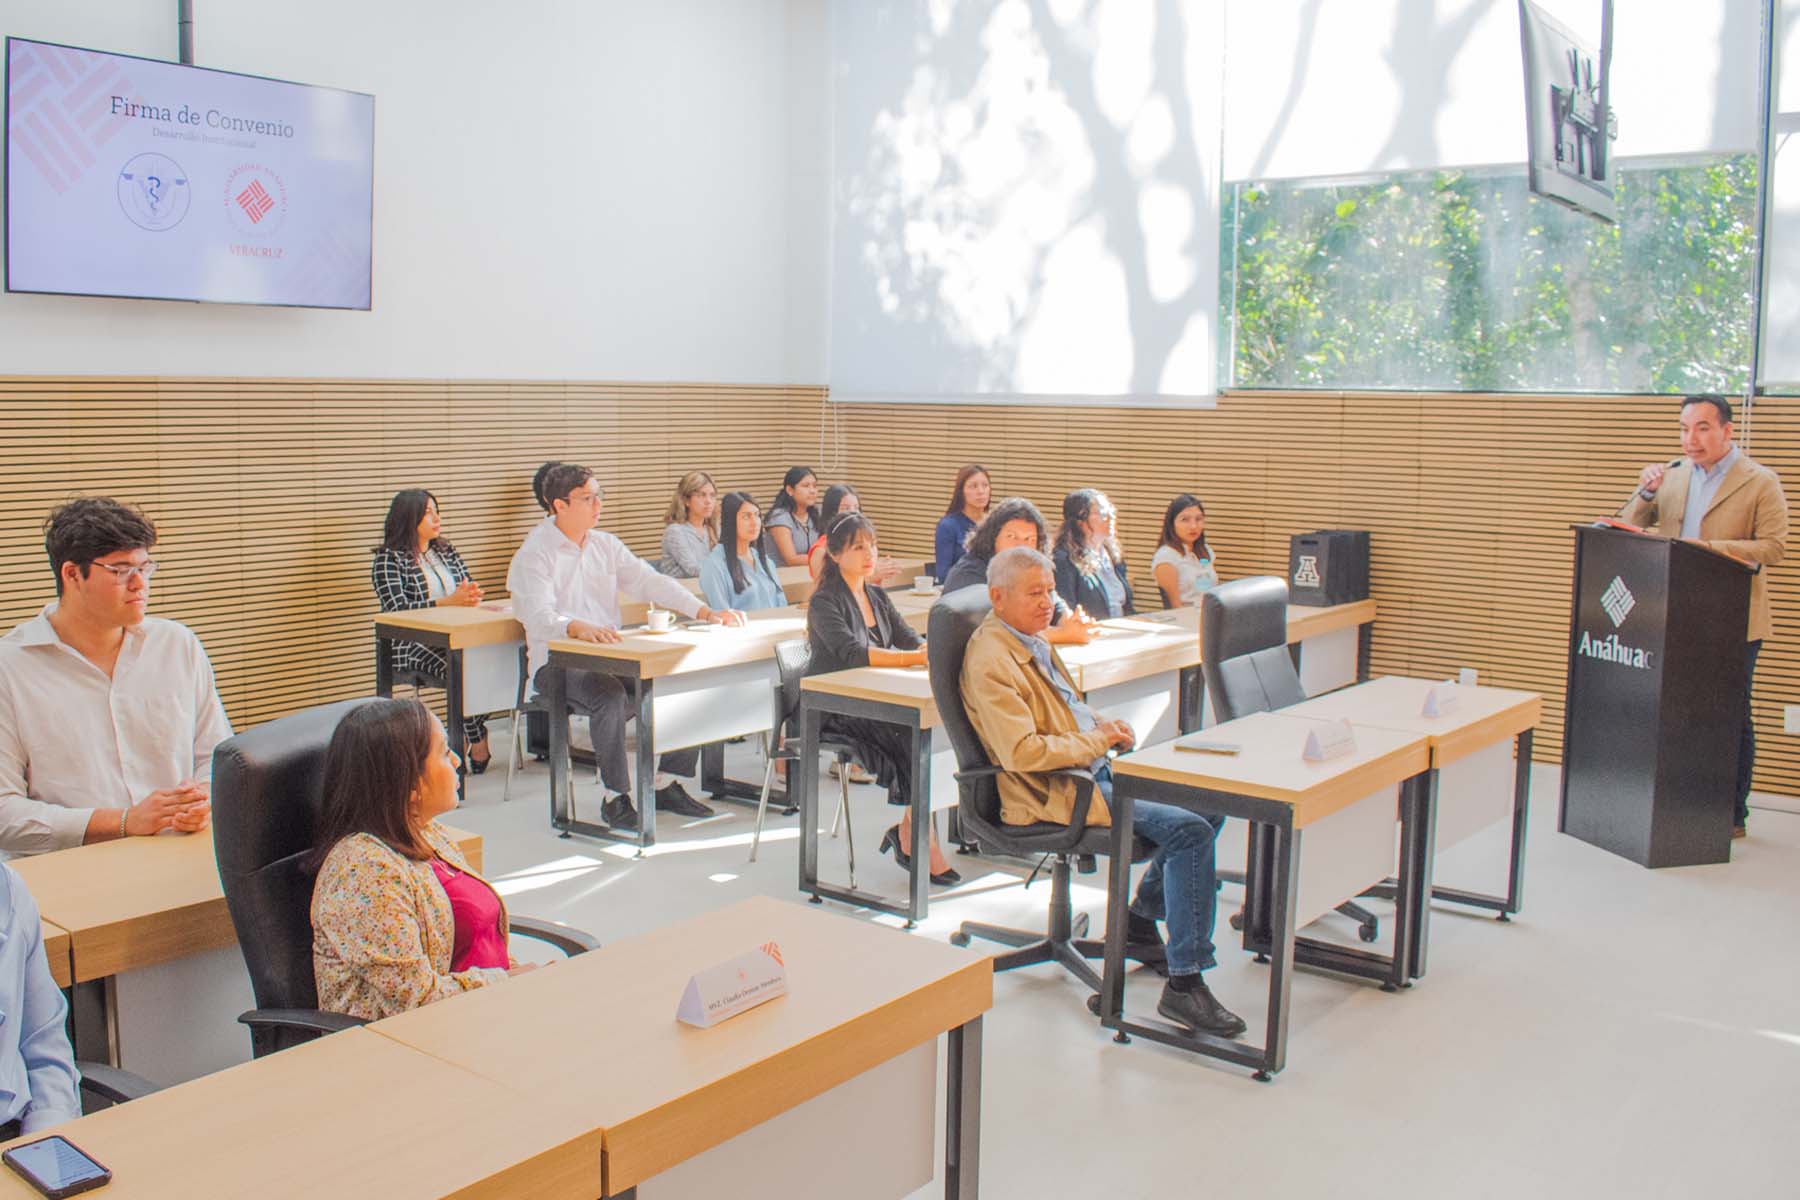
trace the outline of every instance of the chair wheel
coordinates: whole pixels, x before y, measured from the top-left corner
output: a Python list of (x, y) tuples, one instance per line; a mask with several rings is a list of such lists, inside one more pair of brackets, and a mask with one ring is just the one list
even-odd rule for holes
[(1101, 1011), (1101, 999), (1098, 993), (1088, 995), (1086, 1003), (1087, 1007), (1091, 1014), (1095, 1016), (1099, 1016)]
[(949, 939), (952, 944), (961, 947), (966, 947), (970, 945), (971, 941), (970, 935), (959, 930), (951, 934)]
[(1379, 927), (1377, 922), (1364, 923), (1359, 928), (1359, 939), (1366, 943), (1373, 943), (1379, 938)]
[(1242, 931), (1244, 923), (1244, 914), (1240, 911), (1232, 914), (1229, 919), (1229, 924), (1232, 929), (1236, 931)]

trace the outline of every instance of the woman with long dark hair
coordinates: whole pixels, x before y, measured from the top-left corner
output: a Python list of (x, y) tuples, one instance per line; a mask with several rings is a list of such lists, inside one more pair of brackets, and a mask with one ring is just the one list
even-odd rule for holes
[[(809, 676), (862, 667), (913, 667), (926, 665), (925, 642), (900, 614), (885, 591), (871, 582), (878, 551), (875, 529), (861, 514), (842, 514), (836, 519), (827, 538), (827, 562), (807, 607), (807, 629), (811, 658)], [(880, 850), (892, 852), (903, 867), (910, 866), (912, 765), (909, 733), (893, 723), (829, 714), (821, 727), (856, 745), (856, 757), (888, 792), (889, 803), (906, 808), (899, 824), (886, 830)], [(942, 885), (961, 881), (945, 859), (932, 834), (930, 879)]]
[(1152, 570), (1166, 607), (1198, 607), (1203, 595), (1219, 584), (1212, 550), (1205, 537), (1205, 511), (1202, 502), (1192, 494), (1184, 493), (1173, 499), (1165, 512), (1157, 548), (1152, 559)]
[(699, 575), (701, 593), (711, 608), (751, 611), (786, 607), (788, 603), (782, 586), (761, 544), (761, 513), (754, 499), (748, 492), (738, 491), (726, 495), (720, 506), (723, 537), (706, 558)]
[(935, 577), (940, 584), (944, 583), (950, 571), (964, 552), (965, 543), (976, 527), (988, 514), (992, 493), (990, 474), (984, 466), (972, 463), (964, 466), (958, 472), (950, 501), (945, 514), (938, 523), (935, 536)]
[(1057, 591), (1065, 603), (1103, 620), (1135, 613), (1134, 601), (1121, 549), (1116, 537), (1116, 511), (1104, 493), (1094, 489), (1079, 489), (1066, 495), (1062, 508), (1063, 522), (1056, 538), (1053, 556)]
[(804, 565), (808, 551), (820, 533), (819, 490), (816, 474), (810, 467), (796, 466), (789, 469), (765, 519), (764, 550), (778, 567)]
[[(988, 565), (996, 554), (1008, 549), (1024, 547), (1043, 553), (1050, 542), (1047, 525), (1038, 509), (1028, 500), (1014, 496), (995, 504), (968, 539), (963, 556), (959, 558), (943, 583), (943, 594), (974, 586), (986, 587)], [(1086, 644), (1093, 639), (1096, 624), (1084, 611), (1071, 609), (1058, 594), (1050, 628), (1044, 631), (1044, 639), (1053, 644)]]
[[(484, 594), (452, 544), (441, 536), (442, 526), (437, 498), (428, 489), (403, 489), (393, 497), (385, 521), (382, 543), (373, 549), (371, 579), (382, 612), (415, 610), (435, 606), (475, 606)], [(393, 643), (393, 663), (397, 670), (422, 671), (442, 680), (447, 674), (446, 652), (410, 641)], [(469, 772), (480, 775), (492, 759), (487, 743), (485, 716), (464, 718)]]
[(457, 804), (457, 763), (436, 717), (415, 699), (372, 700), (352, 710), (338, 724), (325, 755), (320, 838), (308, 864), (317, 873), (311, 907), (314, 971), (320, 1008), (372, 1020), (402, 1012), (466, 990), (493, 984), (525, 969), (508, 954), (506, 908), (498, 893), (472, 869), (434, 819)]
[[(825, 548), (826, 536), (837, 517), (850, 513), (861, 513), (860, 498), (854, 487), (847, 483), (838, 483), (827, 488), (821, 505), (820, 534), (809, 550), (807, 560), (810, 578), (816, 582), (821, 576), (827, 557)], [(877, 561), (872, 581), (877, 586), (886, 587), (898, 573), (898, 567), (892, 558), (883, 555)]]

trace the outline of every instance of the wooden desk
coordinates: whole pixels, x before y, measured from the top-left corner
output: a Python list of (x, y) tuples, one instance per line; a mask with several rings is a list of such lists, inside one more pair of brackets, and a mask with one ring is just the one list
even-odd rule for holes
[[(934, 795), (940, 798), (939, 807), (954, 807), (956, 800), (954, 752), (947, 742), (933, 738), (939, 717), (925, 668), (860, 668), (807, 677), (801, 684), (799, 768), (791, 772), (793, 794), (800, 810), (800, 890), (816, 900), (827, 898), (903, 917), (909, 928), (927, 915), (929, 903), (929, 843)], [(818, 825), (819, 811), (817, 769), (822, 723), (827, 714), (860, 717), (895, 724), (908, 732), (910, 740), (912, 840), (908, 898), (903, 904), (865, 889), (820, 882)]]
[[(634, 630), (615, 643), (591, 643), (564, 638), (550, 642), (548, 664), (562, 669), (547, 673), (545, 699), (549, 711), (552, 825), (561, 831), (638, 845), (640, 851), (655, 844), (655, 760), (660, 752), (723, 742), (732, 737), (765, 732), (773, 726), (776, 706), (774, 648), (781, 641), (806, 638), (804, 609), (791, 607), (751, 613), (746, 627), (704, 626), (690, 629), (678, 625), (663, 635)], [(633, 833), (579, 820), (574, 813), (558, 814), (556, 797), (569, 795), (565, 782), (569, 768), (566, 671), (592, 671), (617, 677), (635, 697), (638, 728), (635, 788), (640, 829)], [(759, 789), (735, 787), (703, 765), (703, 785), (715, 795), (756, 800)]]
[[(1212, 733), (1242, 747), (1235, 757), (1185, 752), (1166, 742), (1115, 759), (1105, 977), (1098, 1008), (1103, 1024), (1125, 1040), (1133, 1033), (1255, 1069), (1255, 1078), (1265, 1082), (1285, 1066), (1290, 978), (1295, 961), (1380, 982), (1386, 991), (1404, 986), (1411, 951), (1413, 895), (1429, 885), (1429, 846), (1422, 857), (1403, 853), (1393, 956), (1296, 937), (1296, 929), (1389, 875), (1394, 859), (1394, 820), (1397, 788), (1404, 847), (1425, 836), (1422, 791), (1430, 760), (1426, 738), (1418, 734), (1358, 725), (1354, 752), (1325, 762), (1308, 762), (1301, 756), (1305, 737), (1318, 723), (1284, 713), (1260, 713), (1215, 726)], [(1271, 961), (1265, 1044), (1258, 1047), (1187, 1031), (1158, 1021), (1129, 1021), (1123, 1013), (1124, 954), (1134, 802), (1139, 799), (1174, 804), (1192, 811), (1247, 819), (1252, 827), (1244, 919), (1244, 947)], [(1305, 830), (1308, 854), (1303, 869), (1300, 833)]]
[[(248, 1057), (248, 1038), (238, 1033), (236, 1015), (254, 1006), (219, 877), (210, 828), (204, 834), (118, 839), (13, 860), (10, 864), (30, 890), (45, 920), (64, 932), (76, 1047), (79, 1057), (125, 1066), (160, 1082), (171, 1082), (169, 1063), (188, 1057), (214, 1064)], [(173, 1025), (158, 1001), (172, 993), (184, 1002), (199, 1002), (201, 997), (181, 994), (189, 989), (206, 992), (218, 1003)], [(481, 869), (482, 845), (480, 836), (444, 826), (477, 871)], [(185, 962), (204, 974), (183, 973), (176, 965)], [(133, 1003), (140, 986), (150, 998), (144, 1003)]]
[[(393, 655), (395, 642), (412, 642), (438, 649), (445, 656), (446, 734), (451, 749), (466, 761), (465, 713), (510, 710), (517, 699), (517, 648), (525, 639), (524, 629), (512, 615), (510, 601), (503, 598), (475, 606), (436, 606), (413, 610), (377, 613), (373, 619), (376, 644), (376, 695), (389, 698), (393, 693)], [(459, 767), (459, 796), (467, 768)]]
[[(115, 1178), (97, 1195), (124, 1200), (190, 1200), (199, 1196), (281, 1198), (380, 1196), (387, 1200), (521, 1196), (590, 1200), (602, 1190), (603, 1136), (530, 1097), (363, 1029), (351, 1029), (60, 1125), (55, 1130), (112, 1170)], [(36, 1200), (38, 1193), (11, 1170), (0, 1170), (0, 1200)]]
[(41, 934), (46, 956), (52, 977), (57, 986), (64, 989), (71, 988), (73, 981), (70, 936), (67, 931), (46, 921), (41, 921)]
[[(987, 957), (793, 903), (754, 898), (461, 997), (377, 1022), (368, 1030), (542, 1101), (556, 1113), (604, 1131), (605, 1194), (613, 1197), (767, 1123), (949, 1033), (948, 1196), (974, 1196), (978, 1145), (981, 1015), (992, 1005), (992, 967)], [(686, 982), (693, 972), (773, 940), (779, 944), (789, 978), (789, 993), (707, 1031), (682, 1026), (672, 1016)], [(826, 1099), (796, 1132), (802, 1145), (791, 1153), (774, 1137), (731, 1148), (755, 1162), (757, 1194), (778, 1194), (780, 1178), (854, 1167), (856, 1152), (834, 1138), (833, 1126), (882, 1132), (869, 1113)], [(840, 1193), (872, 1197), (875, 1188)]]
[[(1536, 693), (1499, 688), (1452, 685), (1456, 709), (1435, 717), (1423, 716), (1424, 702), (1435, 681), (1402, 677), (1384, 677), (1292, 706), (1283, 711), (1302, 716), (1351, 719), (1359, 723), (1406, 731), (1426, 737), (1432, 755), (1427, 795), (1433, 845), (1438, 853), (1509, 815), (1512, 823), (1507, 892), (1501, 896), (1436, 885), (1430, 891), (1431, 898), (1495, 911), (1502, 922), (1521, 909), (1529, 798), (1533, 732), (1540, 719), (1541, 697)], [(1428, 943), (1429, 903), (1416, 916), (1419, 937), (1411, 975), (1423, 976)]]

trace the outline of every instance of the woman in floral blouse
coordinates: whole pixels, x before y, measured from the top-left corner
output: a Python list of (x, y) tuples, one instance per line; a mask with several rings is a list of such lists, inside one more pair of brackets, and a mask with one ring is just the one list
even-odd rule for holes
[(386, 1017), (473, 988), (487, 986), (531, 968), (512, 959), (507, 948), (507, 914), (499, 894), (473, 871), (434, 819), (457, 804), (457, 765), (438, 719), (416, 700), (374, 700), (347, 713), (336, 729), (325, 757), (323, 809), (311, 914), (317, 997), (321, 1009), (371, 1019)]

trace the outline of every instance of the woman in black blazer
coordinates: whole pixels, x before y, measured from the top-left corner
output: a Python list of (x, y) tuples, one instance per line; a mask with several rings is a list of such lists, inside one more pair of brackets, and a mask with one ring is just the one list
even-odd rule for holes
[[(373, 549), (371, 578), (382, 612), (415, 610), (433, 606), (475, 606), (484, 594), (452, 545), (441, 537), (441, 523), (436, 496), (424, 489), (405, 489), (396, 494), (389, 507), (381, 545)], [(418, 670), (443, 679), (448, 667), (445, 652), (416, 643), (397, 642), (392, 646), (395, 670)], [(469, 772), (483, 774), (492, 758), (487, 744), (486, 717), (478, 716), (464, 719)]]
[(1063, 503), (1063, 523), (1056, 538), (1053, 559), (1057, 592), (1070, 609), (1082, 609), (1099, 621), (1136, 612), (1126, 568), (1115, 533), (1116, 511), (1106, 496), (1095, 489), (1080, 489), (1067, 495)]
[[(871, 582), (878, 555), (874, 526), (858, 513), (839, 515), (826, 536), (826, 560), (817, 586), (807, 604), (807, 632), (811, 655), (807, 674), (815, 675), (862, 667), (915, 667), (926, 665), (925, 642), (895, 608), (886, 591)], [(875, 773), (877, 783), (888, 790), (889, 803), (907, 807), (900, 823), (886, 830), (879, 849), (892, 852), (902, 867), (910, 866), (912, 769), (909, 733), (894, 723), (830, 714), (824, 717), (821, 729), (854, 745), (861, 764)], [(959, 882), (961, 877), (944, 859), (933, 832), (931, 843), (931, 880), (942, 885)]]

